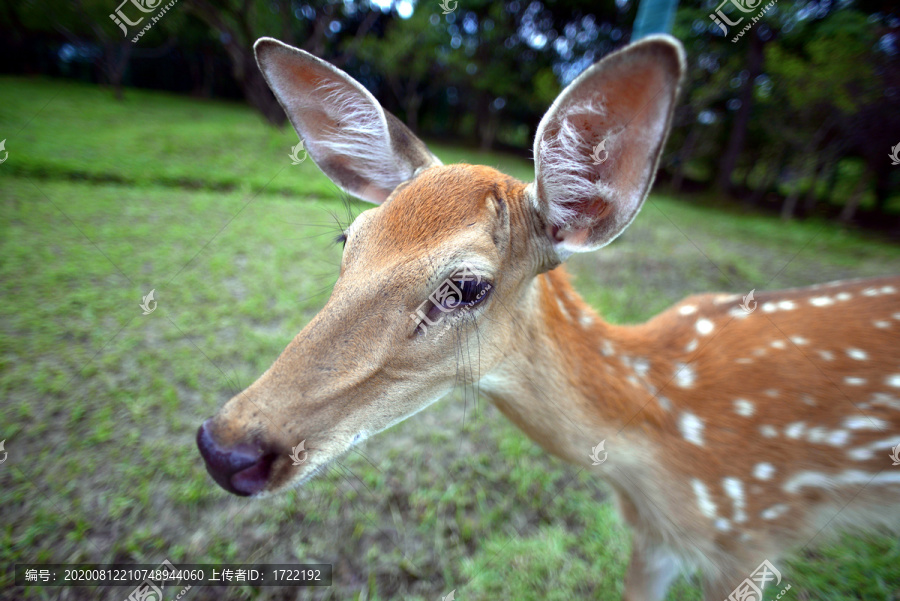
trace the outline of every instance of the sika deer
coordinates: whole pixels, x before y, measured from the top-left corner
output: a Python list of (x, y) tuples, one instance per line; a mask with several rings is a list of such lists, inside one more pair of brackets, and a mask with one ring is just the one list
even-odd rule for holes
[[(478, 357), (479, 374), (470, 367), (461, 374), (546, 451), (592, 470), (612, 486), (622, 514), (634, 531), (633, 553), (625, 584), (626, 600), (661, 600), (679, 570), (702, 569), (706, 600), (740, 599), (755, 567), (815, 538), (824, 526), (899, 526), (900, 470), (889, 459), (892, 445), (900, 443), (900, 279), (847, 282), (760, 294), (752, 314), (742, 308), (739, 296), (708, 294), (690, 297), (641, 326), (606, 324), (572, 289), (561, 263), (573, 253), (599, 249), (619, 235), (636, 216), (651, 186), (685, 68), (679, 42), (663, 35), (635, 43), (592, 66), (563, 91), (541, 122), (534, 145), (535, 182), (528, 185), (484, 166), (444, 165), (363, 87), (339, 70), (306, 53), (265, 37), (255, 44), (259, 66), (318, 166), (345, 191), (379, 206), (362, 213), (347, 230), (339, 278), (325, 307), (295, 338), (267, 372), (199, 428), (198, 445), (212, 477), (230, 493), (258, 496), (302, 483), (356, 443), (416, 413), (450, 392), (458, 378), (458, 352)], [(616, 446), (601, 466), (589, 464), (589, 450), (606, 438)], [(291, 448), (305, 439), (307, 455), (301, 463), (290, 459)], [(439, 339), (449, 327), (457, 345)]]

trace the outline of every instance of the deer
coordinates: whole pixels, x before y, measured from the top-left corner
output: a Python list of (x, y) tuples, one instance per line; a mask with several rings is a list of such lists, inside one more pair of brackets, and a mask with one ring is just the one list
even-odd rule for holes
[[(900, 471), (888, 457), (900, 440), (900, 277), (851, 280), (744, 296), (724, 292), (692, 295), (640, 325), (606, 323), (574, 290), (563, 264), (572, 254), (599, 250), (620, 235), (638, 214), (655, 179), (685, 72), (685, 52), (676, 38), (658, 34), (630, 44), (595, 63), (565, 87), (539, 123), (534, 142), (535, 181), (527, 184), (484, 165), (444, 164), (361, 84), (324, 60), (268, 37), (254, 44), (258, 66), (315, 163), (343, 192), (376, 205), (360, 213), (338, 237), (344, 245), (338, 278), (324, 307), (294, 338), (266, 372), (199, 427), (196, 442), (211, 478), (229, 493), (259, 498), (303, 484), (353, 447), (435, 403), (461, 383), (479, 386), (481, 394), (546, 452), (592, 472), (605, 483), (632, 536), (631, 558), (623, 583), (623, 600), (660, 601), (677, 575), (699, 573), (705, 600), (747, 599), (746, 593), (782, 579), (774, 563), (828, 531), (900, 527)], [(609, 441), (602, 462), (596, 460), (601, 441)]]

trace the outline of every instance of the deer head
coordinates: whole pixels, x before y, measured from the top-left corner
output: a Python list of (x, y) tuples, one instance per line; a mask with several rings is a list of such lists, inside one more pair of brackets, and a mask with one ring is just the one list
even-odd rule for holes
[[(667, 133), (683, 69), (683, 51), (673, 37), (650, 37), (613, 54), (585, 71), (563, 91), (540, 123), (534, 146), (535, 182), (528, 185), (485, 166), (444, 165), (396, 118), (385, 112), (373, 96), (345, 73), (309, 54), (266, 37), (255, 45), (258, 64), (314, 161), (331, 180), (347, 192), (376, 206), (360, 214), (341, 236), (345, 243), (338, 280), (324, 308), (291, 342), (267, 372), (201, 426), (197, 443), (213, 478), (228, 491), (241, 495), (258, 495), (301, 483), (360, 441), (407, 418), (443, 397), (458, 383), (471, 383), (495, 372), (513, 338), (514, 329), (535, 318), (537, 279), (574, 253), (598, 249), (616, 238), (636, 216), (650, 187)], [(292, 449), (305, 440), (305, 460), (292, 459)], [(592, 161), (598, 143), (609, 157)]]

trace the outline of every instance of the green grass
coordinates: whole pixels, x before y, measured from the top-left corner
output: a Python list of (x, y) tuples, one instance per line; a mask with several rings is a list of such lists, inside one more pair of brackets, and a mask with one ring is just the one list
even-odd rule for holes
[[(243, 106), (133, 91), (118, 105), (102, 90), (64, 82), (0, 78), (0, 125), (10, 154), (0, 171), (0, 433), (10, 457), (0, 468), (0, 599), (53, 599), (57, 589), (12, 589), (10, 569), (15, 562), (128, 562), (321, 561), (336, 565), (332, 589), (224, 591), (230, 599), (438, 599), (456, 588), (456, 599), (618, 599), (630, 537), (606, 501), (607, 491), (578, 470), (547, 455), (481, 400), (475, 411), (458, 393), (367, 443), (303, 489), (255, 503), (232, 497), (211, 483), (192, 441), (197, 426), (229, 397), (259, 376), (324, 303), (336, 276), (341, 249), (330, 243), (347, 211), (333, 187), (309, 161), (292, 167), (287, 155), (297, 135), (268, 128)], [(678, 199), (654, 196), (627, 234), (606, 249), (570, 261), (578, 289), (613, 322), (641, 321), (689, 293), (710, 290), (749, 291), (900, 271), (900, 248), (822, 222), (784, 223), (772, 218), (698, 208)], [(856, 535), (797, 558), (786, 575), (795, 599), (899, 599), (900, 549), (892, 538)], [(533, 168), (527, 161), (435, 145), (442, 160), (492, 164), (524, 179)], [(66, 599), (124, 598), (129, 591), (73, 588)], [(681, 601), (700, 599), (693, 579), (682, 579), (668, 598)], [(159, 308), (145, 317), (137, 304), (153, 288)], [(220, 591), (196, 589), (186, 599), (219, 599)]]

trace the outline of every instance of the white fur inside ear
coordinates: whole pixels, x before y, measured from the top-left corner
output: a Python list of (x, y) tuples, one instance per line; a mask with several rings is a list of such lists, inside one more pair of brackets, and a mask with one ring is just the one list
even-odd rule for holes
[(321, 157), (338, 156), (349, 159), (356, 172), (364, 174), (371, 183), (384, 190), (392, 190), (413, 174), (398, 174), (385, 120), (379, 107), (372, 105), (363, 95), (336, 82), (324, 82), (319, 90), (324, 93), (322, 105), (329, 118), (330, 125), (328, 133), (320, 137), (313, 142)]
[(553, 199), (548, 205), (547, 217), (552, 224), (565, 229), (580, 229), (591, 225), (591, 216), (578, 212), (576, 205), (595, 198), (618, 204), (624, 200), (618, 190), (598, 176), (598, 171), (592, 160), (593, 148), (605, 139), (605, 148), (608, 153), (608, 161), (614, 161), (622, 131), (599, 132), (593, 140), (584, 129), (584, 124), (602, 122), (606, 116), (605, 106), (598, 101), (587, 101), (563, 109), (557, 132), (541, 139), (539, 149), (539, 174), (542, 190), (546, 199)]

